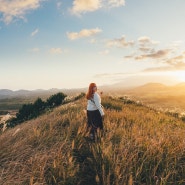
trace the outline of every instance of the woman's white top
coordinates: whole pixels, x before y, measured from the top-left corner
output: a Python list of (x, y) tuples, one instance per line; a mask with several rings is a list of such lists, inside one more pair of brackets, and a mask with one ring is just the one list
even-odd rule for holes
[(101, 103), (101, 99), (98, 93), (96, 92), (95, 92), (93, 97), (92, 100), (88, 100), (87, 105), (87, 110), (91, 111), (95, 110), (99, 110), (102, 117), (104, 115), (104, 111), (103, 111)]

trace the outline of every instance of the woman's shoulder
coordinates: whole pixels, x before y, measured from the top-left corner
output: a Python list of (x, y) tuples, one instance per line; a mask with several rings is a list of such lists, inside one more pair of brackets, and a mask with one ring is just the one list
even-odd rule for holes
[(100, 97), (100, 96), (96, 91), (94, 94), (94, 97)]

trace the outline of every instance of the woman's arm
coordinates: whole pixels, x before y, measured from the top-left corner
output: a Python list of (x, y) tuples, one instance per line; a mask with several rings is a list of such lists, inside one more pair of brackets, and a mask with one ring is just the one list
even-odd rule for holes
[(93, 98), (96, 106), (100, 112), (101, 116), (104, 116), (104, 112), (102, 108), (101, 101), (101, 100), (100, 96), (96, 93), (94, 93), (94, 97)]

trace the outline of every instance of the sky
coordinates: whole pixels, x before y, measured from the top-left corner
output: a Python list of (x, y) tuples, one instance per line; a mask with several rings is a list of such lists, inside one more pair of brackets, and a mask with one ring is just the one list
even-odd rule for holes
[(185, 13), (184, 9), (185, 5), (185, 0), (95, 0), (0, 0), (0, 89), (9, 89), (14, 90), (25, 89), (29, 90), (59, 88), (76, 88), (87, 87), (91, 82), (95, 82), (98, 86), (103, 85), (109, 85), (119, 83), (123, 86), (141, 85), (145, 83), (152, 82), (162, 83), (167, 85), (171, 85), (185, 81)]

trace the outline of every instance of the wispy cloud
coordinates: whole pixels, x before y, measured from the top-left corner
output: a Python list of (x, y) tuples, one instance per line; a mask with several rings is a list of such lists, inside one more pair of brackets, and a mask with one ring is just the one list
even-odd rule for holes
[(167, 57), (167, 56), (170, 52), (172, 50), (168, 49), (162, 49), (164, 50), (159, 50), (151, 53), (149, 54), (140, 55), (135, 57), (135, 60), (139, 60), (152, 59), (160, 59), (166, 57)]
[(63, 50), (60, 48), (51, 48), (50, 51), (51, 54), (59, 54), (63, 53)]
[[(118, 7), (126, 5), (125, 4), (125, 0), (108, 0), (108, 6), (113, 7)], [(105, 0), (105, 2), (106, 2), (106, 1)]]
[(119, 38), (107, 41), (106, 45), (109, 47), (124, 47), (133, 46), (134, 45), (134, 41), (126, 41), (126, 40), (125, 36), (121, 36), (123, 37)]
[[(160, 43), (161, 42), (152, 40), (151, 38), (146, 36), (141, 36), (143, 37), (139, 37), (136, 41), (128, 42), (128, 43), (132, 43), (129, 45), (132, 46), (134, 42), (134, 46), (132, 49), (135, 51), (131, 54), (129, 54), (123, 57), (125, 58), (123, 59), (130, 60), (142, 61), (147, 60), (152, 60), (157, 63), (162, 62), (172, 57), (176, 54), (177, 50), (176, 47), (170, 45), (164, 48), (163, 48), (159, 46)], [(115, 45), (118, 45), (118, 42), (111, 42)], [(122, 40), (124, 41), (120, 43), (124, 43), (125, 39)], [(127, 47), (127, 43), (126, 41), (125, 44)], [(124, 47), (124, 44), (123, 45)]]
[(80, 38), (89, 37), (97, 34), (101, 32), (102, 32), (102, 30), (98, 28), (94, 28), (96, 29), (84, 29), (79, 32), (67, 32), (67, 37), (71, 40), (79, 39)]
[(142, 52), (146, 53), (150, 52), (154, 52), (154, 49), (153, 48), (160, 43), (159, 41), (155, 41), (151, 39), (152, 38), (145, 36), (141, 36), (143, 37), (139, 37), (137, 41), (138, 41), (139, 50)]
[(3, 21), (7, 24), (8, 24), (13, 21), (14, 18), (18, 18), (25, 19), (25, 15), (31, 10), (33, 10), (39, 8), (41, 1), (45, 1), (43, 0), (11, 0), (13, 1), (5, 0), (1, 0), (0, 3), (0, 14), (2, 14), (1, 21)]
[(150, 68), (145, 69), (144, 71), (146, 72), (147, 70), (147, 72), (151, 71), (149, 72), (154, 71), (170, 71), (185, 70), (185, 56), (184, 51), (182, 54), (171, 58), (166, 60), (161, 63), (162, 64), (164, 65), (162, 66)]
[(34, 48), (30, 50), (30, 52), (37, 53), (41, 50), (38, 48)]
[(174, 57), (166, 61), (167, 64), (172, 65), (179, 63), (183, 63), (185, 58), (185, 56), (184, 55), (181, 55)]
[(124, 59), (129, 59), (127, 60), (132, 59), (135, 57), (135, 54), (130, 54), (132, 55), (128, 55), (124, 56)]
[(100, 73), (102, 74), (98, 74), (94, 75), (95, 78), (99, 78), (110, 77), (112, 75), (109, 73)]
[(162, 72), (173, 71), (174, 70), (172, 66), (158, 66), (160, 67), (156, 67), (148, 68), (144, 69), (143, 72)]
[(89, 41), (91, 44), (97, 43), (97, 40), (93, 38)]
[(173, 67), (175, 71), (176, 70), (180, 70), (185, 69), (185, 56), (184, 51), (182, 54), (171, 58), (165, 61), (165, 63)]
[(147, 45), (154, 45), (159, 44), (159, 41), (155, 41), (150, 38), (151, 37), (145, 36), (141, 36), (143, 37), (139, 37), (138, 40), (139, 45), (143, 46), (143, 47)]
[(108, 55), (109, 54), (109, 50), (105, 50), (100, 52), (99, 53), (99, 54), (104, 55)]
[(34, 30), (31, 34), (32, 37), (36, 35), (39, 31), (39, 29), (35, 29), (37, 30)]
[(57, 2), (57, 4), (56, 5), (58, 9), (60, 9), (62, 5), (62, 2)]
[(166, 48), (162, 48), (157, 50), (156, 46), (161, 42), (152, 40), (150, 37), (144, 36), (138, 38), (136, 44), (136, 52), (132, 54), (124, 56), (124, 59), (127, 60), (144, 61), (148, 61), (152, 60), (153, 64), (158, 66), (144, 69), (143, 71), (146, 72), (153, 72), (170, 71), (185, 70), (185, 51), (178, 51), (177, 49), (182, 43), (182, 41), (176, 41), (171, 44)]
[(119, 77), (131, 75), (136, 74), (134, 73), (100, 73), (102, 74), (97, 74), (93, 77), (98, 78), (106, 78), (115, 77)]
[(92, 12), (97, 10), (101, 8), (107, 7), (111, 8), (115, 7), (124, 6), (125, 4), (125, 0), (74, 0), (73, 2), (73, 6), (71, 10), (72, 13), (75, 14), (79, 15), (79, 14), (88, 12)]
[(144, 53), (153, 52), (154, 52), (154, 49), (151, 47), (140, 47), (139, 50)]

